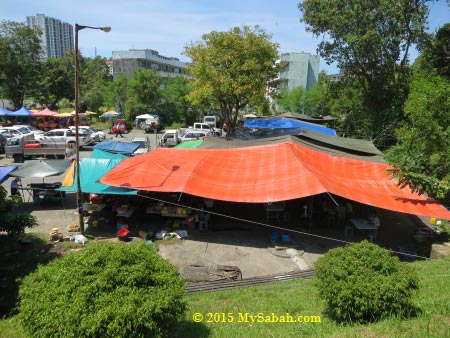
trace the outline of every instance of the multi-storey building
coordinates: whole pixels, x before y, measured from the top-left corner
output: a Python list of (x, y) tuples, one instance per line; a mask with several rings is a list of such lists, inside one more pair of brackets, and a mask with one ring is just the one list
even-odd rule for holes
[(44, 58), (53, 57), (63, 57), (67, 51), (74, 51), (74, 33), (73, 26), (67, 23), (57, 19), (45, 16), (44, 14), (36, 14), (36, 16), (27, 16), (27, 26), (32, 27), (38, 27), (42, 30), (41, 43)]
[(148, 49), (140, 50), (133, 49), (126, 51), (112, 51), (113, 69), (113, 76), (115, 80), (119, 75), (124, 74), (129, 78), (139, 69), (151, 69), (156, 71), (163, 78), (183, 76), (185, 77), (189, 77), (187, 69), (187, 63), (182, 62), (178, 59), (173, 57), (167, 57), (160, 55), (157, 51)]
[(276, 62), (281, 65), (281, 69), (277, 77), (270, 82), (270, 87), (274, 87), (279, 90), (283, 88), (287, 88), (291, 90), (302, 85), (306, 89), (312, 88), (318, 81), (320, 57), (317, 55), (312, 55), (308, 53), (285, 53), (281, 55), (281, 59)]

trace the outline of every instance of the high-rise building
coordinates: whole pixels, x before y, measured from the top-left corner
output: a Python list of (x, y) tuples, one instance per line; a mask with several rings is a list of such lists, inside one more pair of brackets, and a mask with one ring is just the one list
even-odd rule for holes
[(44, 58), (53, 57), (63, 57), (67, 51), (74, 51), (74, 30), (72, 25), (57, 19), (45, 16), (44, 14), (36, 14), (36, 16), (27, 16), (27, 26), (32, 27), (38, 27), (42, 30), (41, 40), (41, 44), (43, 51)]
[(318, 81), (320, 57), (317, 55), (312, 55), (308, 53), (283, 53), (278, 61), (282, 67), (277, 77), (270, 82), (270, 86), (278, 89), (286, 88), (291, 90), (297, 87), (301, 86), (306, 89), (312, 88)]
[(183, 76), (189, 78), (189, 75), (187, 69), (187, 64), (174, 57), (167, 57), (160, 55), (157, 51), (148, 49), (140, 50), (133, 49), (126, 51), (112, 51), (113, 69), (113, 76), (115, 80), (119, 75), (124, 74), (129, 78), (139, 69), (150, 69), (155, 71), (163, 78)]

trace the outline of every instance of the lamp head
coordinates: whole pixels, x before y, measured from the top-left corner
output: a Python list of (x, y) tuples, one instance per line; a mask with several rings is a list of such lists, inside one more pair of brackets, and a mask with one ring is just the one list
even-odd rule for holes
[(111, 31), (111, 27), (107, 27), (109, 26), (105, 27), (102, 27), (101, 30), (103, 30), (105, 32), (110, 32)]

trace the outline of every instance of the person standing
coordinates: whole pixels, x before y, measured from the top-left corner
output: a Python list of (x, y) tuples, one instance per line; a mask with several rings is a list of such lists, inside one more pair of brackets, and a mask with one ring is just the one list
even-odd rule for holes
[(122, 122), (118, 122), (117, 127), (117, 129), (115, 137), (118, 137), (119, 134), (123, 139), (122, 128), (124, 128), (124, 124), (123, 126)]
[(19, 195), (20, 197), (19, 187), (21, 187), (21, 185), (20, 178), (17, 177), (12, 180), (11, 185), (10, 192), (11, 190), (11, 196), (15, 195)]

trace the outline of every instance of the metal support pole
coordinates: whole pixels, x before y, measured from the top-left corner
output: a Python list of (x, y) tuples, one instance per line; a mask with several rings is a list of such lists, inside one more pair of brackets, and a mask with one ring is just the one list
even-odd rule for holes
[(75, 47), (74, 56), (75, 78), (74, 88), (75, 92), (75, 132), (76, 140), (75, 144), (76, 148), (76, 162), (74, 167), (76, 175), (77, 193), (77, 207), (79, 218), (78, 222), (79, 222), (80, 233), (83, 234), (85, 229), (84, 228), (84, 220), (82, 206), (82, 198), (83, 194), (81, 189), (80, 178), (80, 171), (79, 138), (79, 105), (78, 96), (79, 92), (78, 87), (79, 81), (78, 46), (78, 31), (87, 28), (94, 29), (98, 29), (108, 33), (111, 29), (110, 27), (97, 27), (87, 26), (75, 24)]
[(76, 140), (75, 144), (76, 148), (76, 160), (74, 168), (76, 175), (77, 195), (76, 195), (79, 220), (78, 219), (79, 225), (80, 233), (83, 234), (85, 229), (84, 228), (84, 220), (82, 206), (82, 193), (80, 181), (80, 166), (79, 143), (79, 113), (78, 90), (79, 75), (78, 54), (78, 32), (80, 28), (78, 24), (75, 24), (75, 50), (74, 54), (75, 74), (75, 131)]

